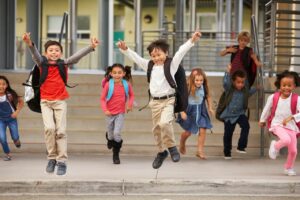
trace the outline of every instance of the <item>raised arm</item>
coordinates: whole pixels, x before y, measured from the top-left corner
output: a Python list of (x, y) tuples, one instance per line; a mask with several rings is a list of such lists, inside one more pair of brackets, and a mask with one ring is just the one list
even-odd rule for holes
[(78, 62), (79, 62), (80, 59), (85, 56), (91, 52), (95, 50), (95, 48), (99, 45), (99, 41), (95, 38), (91, 38), (91, 44), (89, 46), (82, 49), (78, 51), (74, 54), (68, 58), (65, 59), (65, 63), (68, 64), (74, 64)]
[(38, 65), (40, 65), (42, 61), (42, 57), (41, 55), (32, 41), (30, 37), (30, 33), (27, 32), (23, 34), (22, 38), (25, 43), (26, 43), (29, 48), (30, 52), (32, 56), (33, 61)]
[(142, 58), (142, 57), (135, 52), (129, 48), (127, 46), (125, 42), (120, 40), (117, 44), (117, 47), (118, 45), (120, 51), (133, 62), (135, 63), (145, 71), (147, 71), (149, 60), (149, 59)]
[(259, 123), (260, 126), (263, 127), (266, 125), (267, 119), (271, 113), (271, 110), (273, 102), (273, 97), (274, 95), (273, 94), (269, 96), (266, 103), (261, 115)]
[(223, 50), (220, 52), (220, 56), (224, 56), (230, 53), (236, 53), (237, 49), (237, 48), (232, 45), (228, 47), (227, 47)]

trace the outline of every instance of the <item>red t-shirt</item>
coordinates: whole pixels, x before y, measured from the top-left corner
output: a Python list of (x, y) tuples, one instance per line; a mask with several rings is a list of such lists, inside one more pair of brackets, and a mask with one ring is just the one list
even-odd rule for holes
[[(68, 98), (70, 96), (69, 95), (66, 89), (65, 84), (59, 73), (59, 68), (56, 66), (49, 66), (48, 69), (48, 75), (46, 78), (45, 82), (41, 85), (40, 90), (40, 95), (41, 99), (50, 100), (63, 100)], [(66, 69), (66, 75), (68, 71), (68, 70), (67, 66)], [(40, 66), (40, 68), (40, 73), (42, 70)]]
[[(231, 66), (232, 67), (231, 70), (231, 76), (237, 69), (241, 69), (245, 71), (245, 66), (243, 64), (242, 56), (244, 48), (243, 50), (242, 50), (238, 48), (238, 49), (234, 58), (232, 61)], [(249, 52), (249, 54), (250, 56), (253, 52), (252, 48)]]

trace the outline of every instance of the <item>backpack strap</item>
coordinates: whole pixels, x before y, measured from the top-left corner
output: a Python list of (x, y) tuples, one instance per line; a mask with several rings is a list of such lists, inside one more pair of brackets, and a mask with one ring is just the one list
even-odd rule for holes
[(165, 77), (169, 84), (172, 89), (173, 87), (176, 91), (177, 86), (176, 83), (171, 74), (170, 65), (171, 67), (172, 58), (167, 58), (164, 64), (164, 71)]
[(271, 109), (271, 113), (268, 119), (268, 128), (270, 128), (271, 124), (272, 121), (275, 115), (276, 109), (277, 109), (277, 105), (279, 100), (280, 94), (280, 92), (275, 92), (273, 95), (273, 101)]
[(298, 95), (296, 93), (292, 93), (291, 100), (291, 111), (293, 115), (297, 113), (297, 107)]
[[(110, 100), (113, 94), (114, 90), (114, 80), (111, 78), (108, 83), (109, 85), (109, 87), (106, 99), (108, 101)], [(125, 91), (126, 98), (130, 97), (129, 96), (129, 88), (128, 84), (126, 80), (122, 79), (122, 83)]]

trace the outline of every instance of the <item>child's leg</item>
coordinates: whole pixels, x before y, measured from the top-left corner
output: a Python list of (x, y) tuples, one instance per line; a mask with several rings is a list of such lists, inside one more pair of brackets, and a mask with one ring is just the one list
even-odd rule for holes
[(56, 128), (56, 137), (57, 157), (57, 161), (60, 162), (65, 162), (67, 159), (67, 144), (66, 125), (66, 121), (67, 105), (65, 101), (55, 101), (53, 104), (54, 113)]
[(115, 120), (115, 116), (107, 116), (106, 119), (107, 132), (107, 136), (108, 140), (114, 140), (114, 128)]
[(113, 137), (114, 141), (119, 142), (122, 140), (121, 133), (122, 127), (123, 129), (124, 119), (124, 114), (119, 114), (115, 116), (114, 126), (113, 135), (114, 135)]
[(244, 151), (247, 146), (248, 140), (248, 138), (250, 127), (248, 119), (245, 115), (241, 115), (238, 119), (237, 122), (241, 128), (240, 139), (239, 137), (238, 145), (237, 149), (243, 151)]
[(280, 126), (275, 126), (277, 127), (273, 127), (272, 130), (275, 135), (278, 136), (279, 140), (275, 142), (275, 150), (278, 151), (282, 148), (289, 145), (291, 143), (291, 139), (289, 135), (287, 133), (288, 130)]
[(8, 126), (10, 130), (11, 137), (14, 142), (16, 146), (16, 147), (20, 147), (21, 145), (19, 139), (18, 124), (16, 119), (12, 119), (8, 122)]
[(151, 107), (152, 114), (152, 118), (153, 126), (152, 130), (156, 145), (157, 145), (158, 149), (159, 152), (163, 152), (165, 149), (165, 147), (163, 145), (161, 133), (161, 129), (159, 125), (161, 117), (161, 107), (162, 105), (158, 102), (160, 101), (155, 100), (151, 100), (149, 104), (150, 109)]
[(296, 161), (297, 151), (297, 140), (296, 133), (294, 131), (288, 130), (287, 131), (287, 132), (290, 138), (290, 143), (288, 145), (288, 153), (287, 160), (285, 164), (285, 169), (290, 169), (294, 167), (295, 159)]
[(0, 121), (0, 140), (3, 150), (5, 154), (9, 154), (10, 152), (10, 150), (7, 142), (6, 131), (7, 123), (5, 121), (1, 120)]
[(224, 151), (224, 156), (227, 157), (231, 157), (232, 141), (232, 137), (236, 124), (237, 123), (231, 124), (231, 122), (229, 121), (225, 122), (224, 123), (224, 135), (223, 139)]
[(204, 153), (204, 147), (206, 136), (206, 130), (205, 128), (201, 128), (199, 129), (198, 142), (198, 147), (197, 156), (202, 159), (205, 159), (206, 157)]
[(180, 142), (180, 146), (179, 150), (181, 154), (185, 154), (186, 152), (186, 148), (185, 144), (187, 139), (188, 139), (189, 136), (190, 138), (191, 133), (187, 131), (186, 131), (182, 133), (181, 136)]
[(45, 137), (45, 141), (48, 154), (47, 156), (48, 160), (56, 160), (57, 152), (56, 147), (56, 143), (55, 136), (56, 138), (55, 128), (55, 124), (53, 116), (54, 113), (50, 103), (47, 101), (46, 100), (42, 100), (41, 103), (41, 108), (43, 121), (44, 125)]

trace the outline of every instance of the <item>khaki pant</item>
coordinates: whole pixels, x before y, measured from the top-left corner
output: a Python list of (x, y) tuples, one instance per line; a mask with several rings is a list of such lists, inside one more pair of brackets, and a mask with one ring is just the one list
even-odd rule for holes
[(152, 99), (149, 104), (150, 109), (151, 107), (152, 113), (153, 128), (152, 131), (157, 145), (159, 149), (159, 152), (163, 152), (166, 148), (169, 148), (175, 146), (175, 140), (173, 126), (172, 122), (174, 119), (174, 105), (175, 99), (174, 97), (163, 100), (154, 100)]
[(66, 123), (66, 119), (67, 105), (64, 100), (55, 100), (51, 101), (47, 100), (41, 100), (41, 106), (42, 114), (44, 125), (46, 146), (48, 154), (47, 159), (54, 159), (60, 162), (65, 162), (67, 159), (67, 146)]

